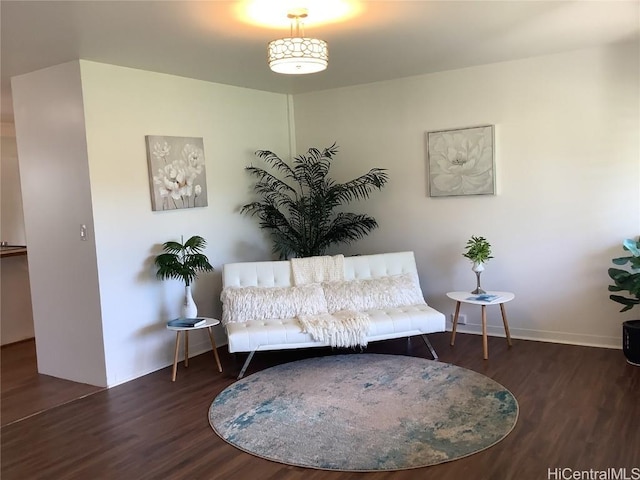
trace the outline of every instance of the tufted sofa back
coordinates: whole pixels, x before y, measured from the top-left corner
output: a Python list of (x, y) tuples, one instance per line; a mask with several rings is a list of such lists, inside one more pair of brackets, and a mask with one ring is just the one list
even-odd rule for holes
[[(293, 280), (289, 261), (267, 261), (263, 262), (244, 262), (224, 264), (222, 273), (223, 287), (247, 287), (251, 286), (264, 287), (285, 287), (292, 286)], [(413, 252), (396, 252), (390, 253), (344, 257), (344, 277), (345, 281), (377, 278), (394, 275), (411, 274), (418, 283), (417, 269)]]

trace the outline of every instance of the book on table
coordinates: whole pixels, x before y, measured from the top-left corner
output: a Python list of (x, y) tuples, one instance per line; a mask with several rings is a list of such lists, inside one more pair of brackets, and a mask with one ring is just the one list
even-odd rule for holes
[(206, 324), (206, 318), (188, 318), (180, 317), (167, 322), (167, 326), (171, 327), (192, 328), (204, 325)]
[(478, 294), (467, 298), (467, 300), (478, 301), (487, 302), (491, 302), (496, 300), (500, 298), (500, 296), (499, 295), (491, 294)]

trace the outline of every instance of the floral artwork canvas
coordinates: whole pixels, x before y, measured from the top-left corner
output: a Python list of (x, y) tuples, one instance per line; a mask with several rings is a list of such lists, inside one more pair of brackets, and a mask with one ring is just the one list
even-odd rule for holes
[(148, 135), (146, 139), (151, 191), (152, 209), (154, 211), (201, 207), (207, 206), (207, 193), (204, 151), (202, 138), (192, 137), (154, 136)]
[(467, 195), (474, 195), (495, 194), (494, 135), (494, 125), (438, 131), (427, 132), (429, 183), (429, 193), (431, 197)]

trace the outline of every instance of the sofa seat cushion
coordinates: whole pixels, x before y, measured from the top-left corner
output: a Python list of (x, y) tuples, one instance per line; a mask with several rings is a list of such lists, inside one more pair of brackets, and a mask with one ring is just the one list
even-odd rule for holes
[(308, 333), (303, 333), (300, 324), (296, 318), (258, 321), (235, 322), (227, 324), (228, 346), (230, 353), (239, 352), (247, 352), (259, 350), (302, 348), (316, 343)]
[(417, 334), (430, 333), (445, 330), (445, 316), (441, 313), (426, 304), (418, 304), (406, 306), (396, 307), (367, 311), (371, 321), (369, 336), (369, 341), (374, 341), (379, 339), (394, 338), (407, 336), (407, 332), (417, 332), (413, 334)]
[[(265, 350), (302, 348), (314, 346), (327, 346), (329, 345), (314, 341), (309, 334), (303, 333), (300, 324), (296, 318), (274, 320), (250, 321), (239, 323), (228, 323), (227, 328), (229, 352), (245, 352)], [(445, 316), (441, 313), (425, 304), (412, 305), (367, 311), (371, 321), (370, 332), (368, 338), (368, 342), (402, 337), (445, 330)]]

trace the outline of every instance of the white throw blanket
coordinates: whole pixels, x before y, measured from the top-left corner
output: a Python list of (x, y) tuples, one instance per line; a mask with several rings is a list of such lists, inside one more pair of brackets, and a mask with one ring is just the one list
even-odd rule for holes
[(310, 334), (315, 341), (327, 343), (333, 347), (344, 347), (367, 346), (367, 338), (370, 328), (370, 320), (368, 314), (349, 310), (342, 310), (332, 314), (326, 313), (315, 315), (302, 315), (298, 317), (300, 323), (304, 332)]
[(291, 263), (294, 285), (302, 285), (310, 283), (317, 283), (331, 281), (340, 281), (344, 280), (344, 257), (342, 254), (333, 256), (322, 256), (302, 258), (292, 258)]

